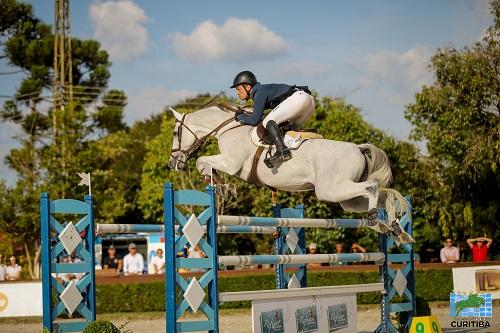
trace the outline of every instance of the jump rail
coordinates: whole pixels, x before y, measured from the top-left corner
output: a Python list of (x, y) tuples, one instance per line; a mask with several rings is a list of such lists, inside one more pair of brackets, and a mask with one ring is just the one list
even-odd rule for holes
[(271, 299), (281, 299), (298, 297), (313, 296), (341, 295), (357, 293), (372, 292), (380, 292), (384, 290), (384, 283), (372, 283), (370, 284), (363, 284), (339, 286), (317, 287), (286, 289), (281, 289), (235, 292), (225, 292), (219, 294), (219, 302), (245, 301), (249, 301)]
[(361, 228), (367, 226), (367, 219), (325, 219), (303, 218), (284, 218), (262, 217), (236, 216), (224, 215), (218, 216), (218, 225), (234, 226), (238, 225), (272, 227), (301, 227), (336, 228)]
[[(140, 224), (96, 224), (96, 233), (99, 235), (121, 233), (159, 233), (164, 232), (165, 228), (164, 225)], [(278, 230), (274, 227), (248, 226), (227, 225), (229, 226), (221, 225), (217, 227), (217, 233), (248, 233), (271, 234)], [(206, 226), (203, 226), (203, 230), (206, 231)], [(176, 231), (178, 231), (179, 226), (176, 226)]]
[(337, 254), (293, 255), (253, 255), (231, 256), (219, 256), (218, 259), (219, 263), (227, 266), (251, 265), (266, 264), (296, 264), (319, 263), (357, 262), (375, 262), (379, 264), (383, 263), (385, 259), (384, 253), (380, 252), (373, 253), (353, 253)]

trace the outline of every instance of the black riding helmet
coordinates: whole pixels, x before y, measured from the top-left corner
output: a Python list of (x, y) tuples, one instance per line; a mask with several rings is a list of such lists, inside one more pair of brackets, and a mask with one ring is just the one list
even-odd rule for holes
[(248, 84), (252, 86), (256, 84), (257, 83), (257, 79), (255, 75), (252, 72), (248, 71), (243, 71), (239, 73), (238, 73), (234, 79), (233, 84), (230, 88), (234, 88), (239, 85), (244, 84)]

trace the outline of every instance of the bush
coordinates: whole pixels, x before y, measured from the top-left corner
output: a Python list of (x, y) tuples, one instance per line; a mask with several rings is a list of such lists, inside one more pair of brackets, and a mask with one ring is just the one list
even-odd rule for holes
[(98, 320), (90, 324), (84, 329), (82, 333), (121, 333), (119, 329), (112, 323), (108, 321), (102, 320)]
[[(165, 287), (164, 282), (153, 282), (126, 284), (98, 285), (96, 289), (96, 299), (97, 313), (134, 312), (144, 312), (165, 311)], [(449, 293), (453, 290), (451, 268), (435, 270), (416, 270), (416, 295), (428, 301), (444, 301), (449, 299)], [(379, 272), (351, 272), (325, 271), (308, 273), (308, 283), (310, 287), (334, 285), (347, 285), (380, 282)], [(275, 284), (273, 272), (263, 272), (259, 274), (219, 277), (219, 288), (221, 292), (241, 291), (275, 289)], [(380, 293), (374, 292), (372, 293), (362, 293), (357, 295), (357, 304), (375, 304), (380, 303)], [(221, 308), (250, 308), (250, 302), (229, 302), (221, 305)]]

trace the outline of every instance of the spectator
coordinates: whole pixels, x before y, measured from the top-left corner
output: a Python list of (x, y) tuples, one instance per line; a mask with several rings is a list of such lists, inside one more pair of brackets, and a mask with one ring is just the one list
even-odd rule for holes
[(10, 280), (11, 281), (16, 280), (20, 280), (21, 276), (21, 272), (22, 270), (21, 266), (17, 264), (17, 260), (15, 256), (11, 256), (10, 259), (10, 263), (11, 264), (6, 267), (6, 280)]
[(136, 243), (130, 243), (128, 247), (129, 253), (124, 257), (123, 262), (123, 269), (124, 275), (142, 275), (144, 267), (144, 259), (142, 254), (138, 253), (136, 247)]
[(344, 247), (343, 243), (337, 243), (335, 246), (336, 252), (337, 254), (344, 253)]
[[(342, 243), (337, 243), (335, 246), (336, 254), (339, 254), (344, 253), (344, 244)], [(348, 264), (346, 262), (338, 261), (338, 262), (331, 264), (334, 265), (344, 265)]]
[(152, 257), (151, 262), (153, 269), (154, 274), (164, 274), (165, 272), (165, 258), (163, 255), (163, 251), (160, 247), (156, 252), (156, 256)]
[(475, 262), (482, 262), (487, 261), (488, 257), (488, 250), (492, 243), (492, 239), (484, 237), (478, 237), (476, 238), (471, 238), (466, 240), (468, 244), (471, 249), (472, 255), (472, 261)]
[(103, 263), (103, 268), (106, 269), (114, 269), (117, 276), (121, 273), (123, 266), (123, 262), (122, 257), (116, 254), (116, 249), (114, 245), (109, 245), (111, 246), (107, 249), (108, 255), (108, 256), (104, 258)]
[(352, 253), (366, 253), (366, 249), (358, 244), (359, 243), (354, 242), (353, 244), (352, 242), (351, 249)]
[[(308, 247), (309, 251), (309, 254), (317, 254), (317, 244), (315, 243), (310, 243)], [(311, 263), (307, 264), (308, 269), (309, 268), (313, 268), (320, 267), (321, 265), (321, 263)]]
[(308, 247), (310, 255), (311, 254), (317, 254), (317, 244), (315, 243), (310, 243)]
[[(188, 258), (204, 258), (206, 257), (205, 253), (201, 250), (198, 244), (194, 247), (195, 248), (191, 247), (188, 250)], [(194, 272), (204, 272), (207, 270), (205, 269), (192, 269), (189, 271)]]
[[(366, 253), (366, 248), (362, 247), (362, 246), (355, 242), (351, 244), (351, 252), (354, 253)], [(365, 262), (361, 261), (359, 262), (353, 262), (350, 264), (355, 265), (368, 264), (368, 262)]]
[(452, 242), (451, 238), (447, 238), (445, 241), (444, 246), (440, 251), (440, 258), (442, 263), (456, 263), (459, 259), (459, 248), (455, 247)]
[(3, 256), (4, 255), (0, 254), (0, 281), (5, 281), (6, 277), (6, 267), (3, 262)]
[[(75, 279), (77, 277), (73, 274), (75, 273), (58, 273), (57, 276), (58, 280), (65, 282)], [(65, 256), (60, 258), (60, 263), (71, 263), (71, 257), (69, 256)]]

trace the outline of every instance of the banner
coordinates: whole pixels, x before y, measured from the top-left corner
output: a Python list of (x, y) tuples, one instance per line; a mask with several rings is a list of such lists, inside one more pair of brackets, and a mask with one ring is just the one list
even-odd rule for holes
[(500, 299), (500, 266), (497, 265), (493, 266), (482, 266), (458, 268), (452, 268), (454, 291), (460, 293), (491, 293), (494, 300), (495, 299)]
[(15, 282), (11, 283), (5, 282), (0, 282), (0, 317), (11, 317), (34, 316), (42, 316), (42, 289), (41, 282), (30, 282), (22, 283)]

